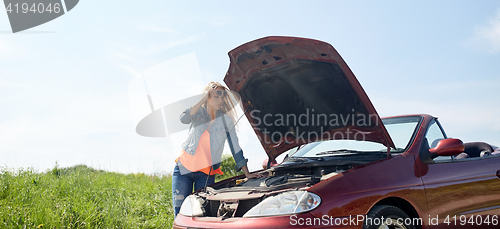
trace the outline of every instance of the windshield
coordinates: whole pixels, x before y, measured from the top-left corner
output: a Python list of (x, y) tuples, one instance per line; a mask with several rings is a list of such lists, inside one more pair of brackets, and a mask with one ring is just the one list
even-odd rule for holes
[[(328, 140), (324, 141), (310, 143), (306, 145), (299, 146), (298, 150), (295, 149), (290, 151), (289, 155), (295, 157), (316, 157), (338, 155), (347, 155), (352, 154), (376, 152), (376, 153), (387, 152), (387, 148), (383, 144), (374, 142), (350, 140)], [(399, 117), (382, 119), (383, 122), (397, 149), (392, 149), (390, 150), (396, 153), (401, 153), (406, 149), (411, 141), (416, 129), (422, 118), (419, 116), (411, 116), (407, 117)]]

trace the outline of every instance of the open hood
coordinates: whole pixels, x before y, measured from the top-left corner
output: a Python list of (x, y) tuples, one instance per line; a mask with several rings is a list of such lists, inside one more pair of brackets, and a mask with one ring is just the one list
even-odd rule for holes
[(309, 39), (290, 37), (279, 37), (275, 36), (258, 39), (242, 45), (229, 52), (230, 65), (224, 81), (230, 89), (239, 93), (243, 110), (268, 155), (272, 159), (291, 148), (314, 141), (333, 139), (358, 140), (375, 142), (394, 148), (394, 144), (376, 111), (363, 89), (345, 62), (337, 52), (330, 44), (320, 41)]

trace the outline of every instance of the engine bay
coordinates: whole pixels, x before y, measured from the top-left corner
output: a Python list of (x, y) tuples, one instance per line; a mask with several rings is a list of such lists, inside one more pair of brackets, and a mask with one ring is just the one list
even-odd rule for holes
[(273, 196), (289, 191), (304, 190), (322, 181), (336, 176), (356, 167), (384, 158), (386, 156), (382, 155), (361, 155), (341, 158), (315, 159), (300, 158), (300, 160), (289, 160), (277, 166), (258, 172), (265, 176), (261, 178), (247, 179), (242, 175), (225, 180), (214, 184), (193, 194), (200, 198), (204, 218), (205, 217), (232, 218), (237, 217), (241, 217), (252, 208), (267, 198)]
[(268, 175), (264, 177), (253, 179), (234, 179), (209, 187), (205, 191), (201, 191), (196, 194), (203, 199), (203, 211), (205, 217), (219, 217), (226, 218), (241, 217), (253, 207), (268, 197), (290, 190), (299, 190), (313, 185), (343, 172), (352, 167), (350, 166), (330, 166), (326, 167), (285, 168), (272, 168), (261, 172)]

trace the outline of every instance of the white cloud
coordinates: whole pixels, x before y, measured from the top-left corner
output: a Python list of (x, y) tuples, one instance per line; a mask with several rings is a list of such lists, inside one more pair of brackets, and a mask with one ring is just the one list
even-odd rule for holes
[[(109, 53), (113, 56), (110, 61), (116, 62), (117, 65), (129, 72), (131, 72), (127, 65), (134, 64), (132, 65), (137, 66), (141, 63), (142, 70), (147, 68), (156, 63), (147, 62), (149, 55), (179, 46), (188, 45), (207, 38), (209, 37), (204, 33), (197, 33), (199, 34), (175, 36), (179, 38), (170, 39), (165, 41), (163, 40), (160, 42), (151, 42), (154, 44), (141, 44), (140, 46), (134, 45), (130, 45), (119, 43), (112, 44), (116, 47), (112, 53)], [(128, 64), (122, 66), (121, 62), (127, 62)], [(136, 70), (141, 68), (135, 67)]]
[(142, 30), (154, 32), (169, 33), (176, 33), (178, 32), (174, 29), (166, 28), (153, 25), (143, 25), (139, 27)]
[(177, 46), (189, 44), (198, 41), (208, 38), (208, 36), (204, 33), (200, 33), (195, 35), (190, 35), (184, 38), (179, 39), (175, 40), (169, 41), (164, 45), (160, 46), (154, 46), (152, 47), (152, 51), (163, 51)]
[(498, 10), (495, 16), (489, 21), (487, 25), (477, 28), (475, 32), (474, 42), (482, 49), (486, 49), (488, 52), (495, 53), (500, 53), (500, 10)]
[(24, 88), (30, 86), (25, 84), (20, 84), (3, 81), (1, 78), (0, 80), (0, 87), (3, 86), (13, 88)]
[(131, 56), (126, 55), (118, 53), (112, 53), (113, 56), (117, 57), (121, 60), (130, 61), (134, 61), (137, 59)]
[(6, 44), (5, 41), (0, 40), (0, 52), (4, 52), (8, 49)]
[(376, 93), (370, 98), (381, 117), (408, 114), (429, 114), (438, 117), (446, 132), (449, 136), (459, 138), (466, 142), (479, 141), (484, 141), (494, 145), (500, 145), (500, 140), (497, 138), (500, 130), (500, 108), (495, 104), (500, 104), (500, 98), (496, 95), (496, 91), (497, 86), (500, 82), (498, 79), (492, 79), (485, 81), (475, 81), (472, 79), (468, 81), (460, 81), (452, 83), (425, 85), (421, 87), (414, 86), (410, 86), (400, 90), (394, 89), (392, 94), (382, 93)]
[(168, 145), (165, 139), (144, 138), (135, 133), (126, 94), (117, 94), (105, 96), (89, 95), (72, 95), (60, 96), (43, 94), (40, 99), (34, 99), (26, 98), (20, 101), (31, 107), (14, 116), (5, 118), (0, 121), (0, 165), (6, 165), (10, 168), (31, 167), (43, 170), (52, 167), (57, 160), (62, 167), (83, 163), (108, 170), (123, 172), (144, 172), (151, 173), (169, 171), (168, 164), (173, 164), (173, 155), (169, 154)]
[(206, 16), (198, 20), (203, 21), (209, 23), (210, 25), (218, 27), (222, 27), (228, 25), (231, 20), (231, 18), (227, 16), (220, 16), (222, 15), (217, 16), (211, 15), (213, 16)]
[(125, 71), (133, 76), (138, 76), (142, 73), (141, 72), (137, 70), (132, 67), (127, 65), (117, 64), (115, 63), (117, 66), (125, 70)]
[(24, 49), (24, 47), (19, 46), (14, 40), (7, 38), (0, 39), (0, 59), (5, 58), (21, 57), (23, 53)]
[(382, 117), (388, 116), (408, 114), (429, 114), (438, 117), (444, 128), (446, 133), (451, 137), (456, 137), (468, 142), (475, 141), (485, 141), (498, 146), (500, 143), (496, 135), (500, 129), (500, 109), (492, 104), (498, 104), (498, 99), (486, 99), (483, 101), (466, 101), (457, 99), (452, 95), (446, 98), (436, 100), (426, 96), (418, 96), (415, 98), (401, 98), (384, 96), (371, 98), (375, 107)]

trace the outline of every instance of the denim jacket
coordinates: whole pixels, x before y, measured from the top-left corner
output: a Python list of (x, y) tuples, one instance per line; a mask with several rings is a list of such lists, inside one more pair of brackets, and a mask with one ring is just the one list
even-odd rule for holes
[[(235, 170), (240, 171), (242, 167), (246, 165), (248, 160), (244, 158), (242, 149), (239, 145), (232, 119), (227, 115), (220, 111), (217, 111), (216, 118), (211, 125), (209, 130), (210, 138), (210, 146), (213, 168), (215, 170), (220, 167), (221, 157), (224, 147), (224, 143), (227, 137), (222, 118), (225, 118), (227, 127), (230, 134), (231, 141), (235, 152), (231, 152), (236, 163)], [(190, 115), (191, 109), (190, 107), (182, 113), (180, 117), (180, 121), (185, 124), (190, 124), (188, 132), (188, 138), (182, 145), (182, 149), (190, 155), (194, 155), (196, 151), (199, 141), (199, 139), (210, 123), (211, 119), (204, 107), (200, 107), (194, 115)]]

